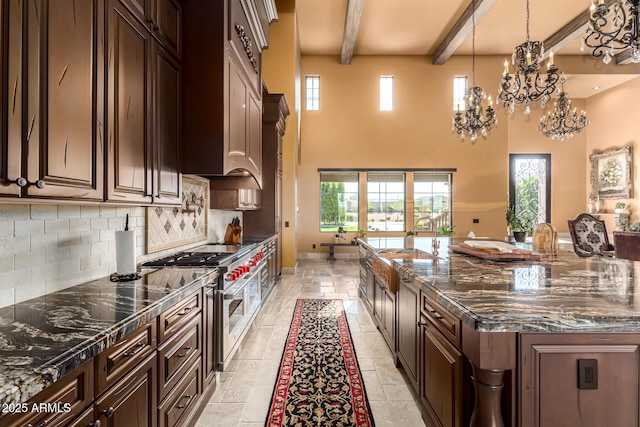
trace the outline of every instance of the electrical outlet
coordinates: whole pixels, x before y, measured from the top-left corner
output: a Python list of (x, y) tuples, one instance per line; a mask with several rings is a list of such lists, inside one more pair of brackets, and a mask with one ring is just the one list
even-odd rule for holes
[(479, 223), (479, 219), (477, 218), (473, 218), (473, 220), (472, 220), (474, 224), (475, 224)]
[(312, 247), (314, 249), (316, 249), (316, 244), (313, 244)]
[(598, 389), (598, 378), (597, 359), (578, 359), (578, 389)]

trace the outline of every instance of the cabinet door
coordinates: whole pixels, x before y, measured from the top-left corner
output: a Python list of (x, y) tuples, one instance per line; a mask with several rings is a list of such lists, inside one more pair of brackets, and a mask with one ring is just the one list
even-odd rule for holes
[(367, 304), (369, 309), (373, 312), (374, 297), (376, 284), (375, 283), (375, 277), (371, 267), (367, 270), (366, 289), (365, 301)]
[(227, 173), (236, 168), (246, 166), (246, 145), (247, 138), (246, 131), (247, 89), (244, 81), (237, 66), (230, 57), (228, 66), (229, 70), (228, 99), (228, 135), (225, 142), (226, 147), (225, 152), (224, 172)]
[(104, 131), (103, 68), (103, 10), (96, 0), (77, 1), (71, 0), (38, 0), (25, 3), (28, 11), (27, 82), (28, 87), (26, 140), (28, 144), (28, 180), (42, 185), (30, 185), (27, 189), (28, 195), (37, 196), (79, 198), (103, 200)]
[(154, 202), (181, 205), (181, 176), (179, 167), (180, 163), (180, 108), (181, 98), (180, 94), (181, 80), (181, 74), (180, 65), (163, 49), (156, 43), (154, 43), (154, 103), (155, 117), (154, 124), (153, 187)]
[(165, 48), (178, 58), (181, 58), (181, 41), (182, 9), (179, 0), (153, 0), (153, 16), (151, 24), (154, 35), (155, 35)]
[(375, 276), (375, 283), (373, 301), (373, 309), (374, 319), (379, 329), (382, 322), (384, 297), (384, 284)]
[(21, 155), (22, 84), (22, 24), (23, 8), (20, 2), (5, 0), (0, 0), (0, 46), (4, 47), (0, 51), (0, 196), (19, 196), (22, 188), (15, 183), (18, 178), (27, 178), (22, 174), (21, 161)]
[(151, 15), (152, 4), (151, 4), (153, 0), (119, 0), (130, 12), (134, 16), (139, 20), (144, 23), (148, 23)]
[(150, 203), (152, 201), (150, 137), (149, 133), (151, 116), (150, 98), (150, 59), (151, 37), (145, 27), (141, 24), (116, 0), (109, 0), (107, 37), (108, 65), (108, 110), (109, 114), (108, 133), (108, 146), (107, 199), (111, 201)]
[(96, 414), (103, 427), (157, 427), (156, 417), (157, 411), (157, 391), (156, 358), (154, 353), (136, 368), (103, 394), (95, 403)]
[(439, 425), (446, 427), (462, 426), (462, 354), (423, 316), (420, 321), (423, 325), (421, 330), (422, 352), (421, 388), (420, 392), (421, 400), (427, 411), (428, 416)]
[(247, 128), (246, 154), (248, 165), (248, 169), (251, 171), (262, 188), (262, 111), (261, 104), (248, 90), (248, 102), (247, 121), (246, 130)]
[(419, 288), (412, 283), (402, 279), (399, 284), (397, 296), (397, 357), (403, 367), (416, 391), (418, 391), (418, 360), (419, 351), (418, 340), (420, 329), (418, 325), (419, 317)]
[(396, 348), (395, 339), (396, 335), (395, 330), (395, 316), (396, 312), (395, 307), (395, 294), (386, 289), (385, 286), (383, 294), (383, 311), (381, 327), (381, 331), (392, 352), (395, 352)]

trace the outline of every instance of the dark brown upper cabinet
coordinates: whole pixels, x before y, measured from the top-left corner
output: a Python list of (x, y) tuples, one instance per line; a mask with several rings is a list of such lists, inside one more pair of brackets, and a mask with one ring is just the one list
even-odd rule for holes
[(179, 59), (181, 56), (181, 40), (182, 8), (179, 0), (122, 0), (121, 1), (127, 8), (152, 34), (156, 38), (162, 43), (164, 47)]
[(117, 0), (109, 0), (107, 23), (107, 48), (109, 59), (107, 70), (108, 140), (107, 200), (117, 202), (180, 204), (181, 178), (179, 169), (180, 127), (180, 65), (152, 37), (147, 27), (137, 19)]
[[(104, 120), (103, 95), (103, 54), (101, 41), (103, 32), (103, 10), (98, 0), (77, 1), (69, 0), (36, 0), (27, 2), (8, 2), (9, 41), (8, 62), (8, 73), (3, 78), (3, 90), (10, 92), (2, 115), (7, 124), (3, 129), (3, 145), (9, 149), (3, 178), (23, 186), (21, 195), (49, 198), (102, 200), (104, 196), (103, 179), (104, 150), (103, 131)], [(20, 36), (18, 14), (25, 17), (26, 28), (21, 28), (25, 38)], [(23, 70), (17, 62), (20, 57), (20, 47), (24, 56), (22, 60)], [(17, 151), (21, 151), (21, 161), (17, 162)]]
[(21, 3), (7, 0), (0, 0), (0, 49), (0, 196), (18, 197), (21, 193), (21, 187), (17, 182), (26, 183), (26, 177), (23, 173), (22, 162), (21, 112), (22, 108), (22, 19), (23, 13)]
[(205, 176), (225, 175), (249, 172), (262, 187), (262, 94), (261, 51), (266, 43), (265, 31), (259, 13), (265, 8), (257, 8), (253, 0), (227, 0), (212, 2), (184, 0), (182, 4), (184, 17), (183, 42), (183, 95), (184, 99), (182, 168), (184, 173), (192, 173)]

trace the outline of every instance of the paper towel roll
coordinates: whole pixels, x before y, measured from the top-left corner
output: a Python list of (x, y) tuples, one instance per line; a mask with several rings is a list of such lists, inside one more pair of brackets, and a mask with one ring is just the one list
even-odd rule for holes
[(127, 231), (115, 231), (117, 274), (124, 275), (132, 274), (136, 273), (135, 237), (135, 233), (132, 229)]

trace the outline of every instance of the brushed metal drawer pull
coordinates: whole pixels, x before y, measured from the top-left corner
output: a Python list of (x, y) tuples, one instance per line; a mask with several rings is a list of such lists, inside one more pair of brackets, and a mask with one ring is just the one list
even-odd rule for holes
[(109, 407), (109, 408), (102, 411), (102, 414), (109, 418), (109, 417), (113, 416), (113, 415), (115, 411), (113, 407)]
[(176, 314), (179, 316), (183, 316), (189, 313), (193, 308), (194, 307), (187, 307), (182, 311)]
[(183, 349), (187, 352), (183, 353), (180, 353), (177, 355), (179, 358), (186, 357), (192, 349), (192, 347), (190, 346), (188, 346)]
[(181, 398), (184, 399), (186, 398), (188, 400), (183, 404), (181, 404), (177, 406), (178, 409), (182, 409), (188, 406), (189, 403), (192, 397), (192, 395), (186, 395)]
[(123, 353), (123, 357), (132, 357), (138, 354), (142, 350), (145, 345), (144, 343), (137, 343), (134, 350), (129, 352)]
[(101, 422), (99, 420), (95, 420), (97, 421), (91, 422), (89, 425), (88, 423), (88, 427), (99, 427), (101, 426)]
[(429, 313), (436, 319), (441, 319), (444, 317), (441, 315), (436, 311), (432, 309), (429, 309)]
[(428, 326), (428, 323), (426, 322), (417, 322), (417, 326), (420, 327), (424, 327)]

